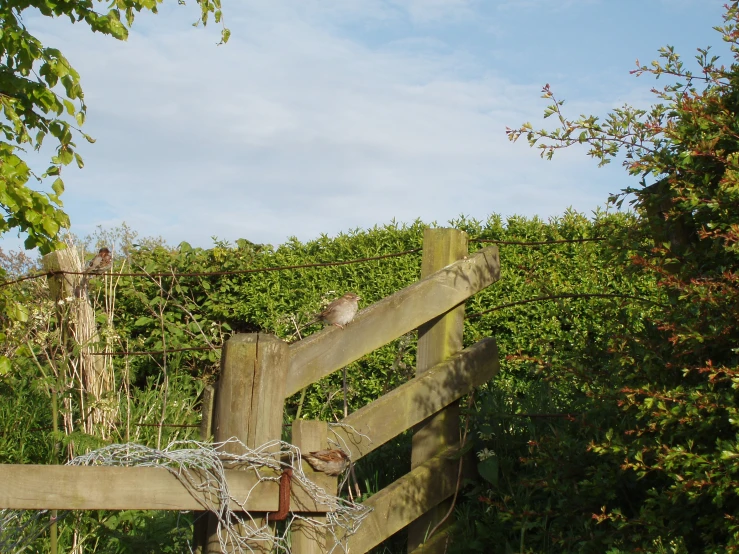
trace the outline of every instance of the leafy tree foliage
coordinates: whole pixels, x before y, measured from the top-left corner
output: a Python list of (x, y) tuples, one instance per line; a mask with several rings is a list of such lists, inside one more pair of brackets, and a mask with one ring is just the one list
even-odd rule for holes
[[(501, 426), (501, 419), (490, 412), (481, 434), (493, 460), (499, 446), (503, 478), (478, 498), (487, 523), (494, 519), (499, 524), (478, 529), (478, 535), (500, 539), (522, 551), (633, 552), (701, 552), (735, 551), (739, 546), (739, 524), (737, 412), (739, 284), (737, 278), (739, 267), (739, 131), (736, 115), (739, 110), (739, 2), (727, 4), (723, 26), (717, 27), (735, 59), (727, 68), (707, 49), (698, 49), (699, 73), (689, 71), (671, 46), (660, 50), (660, 61), (638, 67), (633, 73), (673, 79), (657, 93), (659, 102), (647, 111), (626, 106), (613, 111), (603, 122), (592, 116), (569, 120), (547, 84), (543, 95), (553, 101), (544, 115), (557, 117), (560, 125), (556, 130), (534, 130), (530, 123), (508, 133), (513, 141), (523, 135), (549, 159), (556, 150), (578, 144), (589, 144), (589, 154), (603, 164), (624, 153), (627, 171), (641, 181), (611, 199), (620, 205), (633, 193), (633, 205), (640, 217), (635, 227), (612, 234), (613, 262), (623, 264), (631, 276), (653, 276), (659, 284), (653, 307), (640, 313), (625, 313), (609, 324), (611, 332), (599, 338), (600, 352), (581, 343), (568, 367), (552, 366), (551, 379), (582, 380), (580, 409), (559, 423), (550, 421), (550, 429), (530, 418), (529, 434)], [(570, 349), (560, 339), (555, 348), (558, 358)], [(509, 454), (520, 453), (525, 438), (529, 453), (514, 460)]]
[[(44, 45), (30, 33), (24, 22), (24, 15), (35, 12), (47, 17), (68, 17), (73, 24), (83, 22), (95, 31), (124, 41), (137, 13), (146, 10), (156, 13), (160, 0), (116, 0), (106, 3), (84, 0), (59, 1), (53, 0), (10, 0), (0, 3), (0, 108), (0, 206), (4, 213), (0, 217), (0, 234), (16, 228), (27, 235), (25, 246), (30, 249), (37, 246), (43, 254), (58, 246), (57, 238), (59, 231), (69, 225), (69, 218), (63, 211), (60, 196), (65, 188), (61, 175), (63, 167), (73, 162), (82, 168), (83, 162), (76, 150), (75, 133), (92, 143), (92, 138), (79, 129), (85, 122), (86, 109), (80, 76), (58, 49)], [(26, 148), (39, 149), (49, 134), (56, 142), (56, 151), (47, 170), (40, 176), (33, 173), (23, 158)], [(211, 13), (217, 23), (221, 20), (220, 0), (197, 0), (202, 10), (200, 20), (205, 26)], [(53, 178), (50, 192), (35, 191), (28, 185), (32, 178), (41, 183)], [(229, 32), (224, 27), (222, 41), (228, 40)], [(104, 7), (105, 13), (98, 12), (97, 7)]]

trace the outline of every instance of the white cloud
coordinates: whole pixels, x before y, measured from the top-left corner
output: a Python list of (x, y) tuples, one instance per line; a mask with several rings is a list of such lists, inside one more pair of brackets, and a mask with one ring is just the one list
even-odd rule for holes
[(545, 103), (539, 99), (540, 84), (518, 84), (500, 75), (465, 49), (455, 48), (440, 38), (417, 33), (371, 46), (335, 29), (338, 22), (373, 16), (375, 21), (402, 16), (415, 20), (467, 15), (474, 2), (399, 0), (391, 2), (250, 3), (225, 7), (232, 38), (226, 46), (215, 47), (219, 29), (196, 30), (189, 28), (190, 15), (165, 9), (159, 16), (143, 18), (125, 44), (91, 33), (86, 28), (33, 20), (43, 40), (61, 48), (81, 73), (89, 109), (86, 131), (98, 139), (97, 144), (80, 148), (88, 166), (82, 171), (68, 172), (65, 198), (76, 233), (83, 235), (102, 223), (108, 225), (124, 220), (143, 235), (162, 235), (172, 243), (209, 244), (209, 237), (279, 243), (292, 234), (304, 239), (357, 227), (421, 218), (443, 222), (462, 214), (483, 218), (491, 213), (557, 215), (570, 205), (586, 211), (604, 202), (616, 172), (598, 172), (581, 153), (561, 153), (555, 162), (545, 162), (522, 142), (510, 144), (504, 128), (540, 118)]

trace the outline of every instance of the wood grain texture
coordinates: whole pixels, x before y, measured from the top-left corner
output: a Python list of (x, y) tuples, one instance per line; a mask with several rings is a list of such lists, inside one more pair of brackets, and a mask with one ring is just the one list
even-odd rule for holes
[[(289, 353), (287, 344), (275, 335), (260, 334), (238, 334), (230, 338), (224, 345), (220, 378), (217, 385), (214, 407), (213, 436), (216, 442), (225, 441), (232, 437), (238, 438), (249, 448), (257, 448), (269, 442), (281, 439), (287, 367)], [(208, 554), (221, 553), (216, 517), (211, 514), (209, 518), (206, 550)], [(250, 548), (253, 553), (266, 554), (272, 550), (271, 541), (250, 541)], [(261, 528), (266, 522), (267, 514), (255, 509), (249, 509), (256, 525)], [(240, 446), (232, 443), (225, 446), (225, 450), (235, 454), (242, 454)], [(246, 526), (238, 526), (238, 532), (244, 536)], [(277, 511), (277, 503), (274, 508), (266, 511)], [(279, 443), (275, 444), (274, 449), (279, 450)], [(226, 552), (234, 551), (230, 545)]]
[(94, 429), (105, 438), (110, 430), (111, 421), (116, 419), (116, 409), (104, 407), (109, 403), (101, 402), (115, 387), (112, 368), (104, 356), (94, 355), (101, 350), (100, 339), (95, 318), (95, 312), (87, 292), (87, 276), (77, 274), (84, 269), (81, 260), (81, 255), (76, 248), (70, 247), (43, 256), (42, 261), (45, 271), (72, 272), (59, 274), (48, 277), (48, 284), (55, 302), (56, 316), (62, 332), (61, 340), (67, 351), (75, 360), (81, 381), (83, 403), (79, 409), (85, 414), (84, 431), (90, 433)]
[[(0, 470), (0, 509), (61, 509), (80, 510), (97, 509), (120, 510), (136, 509), (147, 510), (202, 510), (206, 502), (218, 503), (216, 497), (208, 497), (203, 493), (189, 490), (172, 474), (165, 468), (137, 467), (71, 466), (2, 464)], [(226, 477), (231, 495), (240, 502), (248, 498), (245, 506), (248, 511), (277, 511), (279, 484), (275, 481), (259, 481), (253, 471), (225, 470)], [(327, 512), (326, 506), (315, 503), (301, 487), (293, 487), (291, 501), (303, 511)], [(328, 490), (336, 485), (336, 479), (317, 473), (312, 480)], [(273, 470), (263, 469), (260, 474), (269, 477), (278, 476)], [(242, 509), (238, 504), (231, 502), (231, 509), (237, 511)]]
[(213, 433), (213, 416), (215, 392), (215, 388), (211, 385), (206, 385), (204, 389), (201, 404), (201, 423), (199, 427), (200, 441), (210, 441)]
[(432, 319), (453, 309), (466, 299), (499, 279), (500, 267), (497, 245), (482, 249), (468, 258), (446, 265), (426, 278), (360, 311), (352, 322), (343, 329), (331, 327), (290, 345), (290, 356), (287, 383), (285, 392), (287, 396), (294, 394), (310, 384), (360, 358), (366, 354), (415, 329)]
[[(422, 375), (436, 365), (463, 349), (464, 306), (460, 305), (423, 324), (419, 329), (417, 360), (417, 375)], [(458, 444), (460, 436), (459, 425), (459, 408), (457, 402), (453, 402), (441, 411), (421, 422), (415, 427), (412, 442), (411, 467), (413, 469), (449, 447)], [(467, 234), (457, 229), (426, 229), (424, 233), (422, 268), (422, 278), (432, 275), (441, 268), (467, 256), (468, 249)], [(408, 532), (408, 551), (412, 551), (424, 542), (429, 530), (444, 518), (450, 507), (444, 504), (436, 506), (434, 510), (424, 515), (410, 525)], [(443, 550), (432, 551), (441, 554)]]
[[(288, 349), (287, 344), (274, 335), (260, 334), (236, 334), (224, 344), (221, 374), (218, 382), (214, 408), (213, 436), (217, 443), (236, 436), (249, 447), (254, 448), (272, 440), (281, 438), (282, 414), (284, 404)], [(234, 451), (235, 455), (243, 453)]]

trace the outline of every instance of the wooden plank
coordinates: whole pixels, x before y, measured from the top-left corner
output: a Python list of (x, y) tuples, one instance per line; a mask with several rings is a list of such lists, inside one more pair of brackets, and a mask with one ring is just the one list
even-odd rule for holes
[[(489, 381), (499, 370), (498, 352), (495, 339), (485, 338), (397, 388), (346, 417), (342, 423), (354, 428), (356, 432), (346, 427), (336, 427), (332, 430), (340, 436), (351, 450), (351, 458), (355, 461), (455, 401), (475, 387)], [(369, 439), (360, 436), (365, 434)]]
[[(120, 510), (136, 509), (145, 510), (203, 510), (203, 504), (208, 498), (205, 493), (188, 490), (176, 477), (164, 468), (142, 467), (72, 466), (1, 464), (0, 469), (0, 509), (51, 509), (90, 510), (97, 509)], [(224, 470), (231, 495), (240, 502), (248, 498), (244, 508), (249, 511), (277, 511), (279, 484), (275, 481), (264, 481), (259, 483), (254, 471), (234, 470)], [(298, 486), (293, 486), (291, 502), (305, 511), (326, 512), (327, 506), (315, 503), (305, 490)], [(328, 490), (336, 486), (336, 479), (319, 473), (310, 477), (318, 485)], [(268, 477), (276, 477), (277, 473), (269, 469), (262, 469), (261, 474)], [(231, 502), (231, 509), (236, 511), (242, 509), (237, 503)], [(209, 501), (217, 503), (215, 495)]]
[[(463, 349), (464, 315), (464, 306), (460, 305), (440, 316), (423, 324), (419, 329), (417, 356), (417, 376), (422, 374)], [(459, 411), (458, 402), (453, 402), (442, 411), (415, 426), (412, 443), (411, 470), (459, 441)], [(453, 262), (466, 257), (468, 249), (466, 232), (455, 229), (425, 229), (424, 234), (422, 268), (422, 277), (426, 277)], [(408, 551), (412, 552), (424, 541), (429, 529), (434, 528), (449, 510), (449, 505), (441, 504), (409, 526), (408, 535)], [(442, 554), (443, 550), (434, 549), (432, 552)]]
[[(292, 522), (291, 533), (292, 554), (323, 554), (328, 551), (326, 547), (326, 529), (304, 523), (301, 519), (297, 519)], [(328, 445), (328, 424), (323, 421), (298, 420), (292, 423), (292, 442), (304, 452), (308, 452), (326, 449)], [(335, 494), (338, 482), (337, 477), (329, 477), (324, 474), (314, 471), (307, 462), (303, 461), (303, 470), (307, 477), (314, 481), (314, 475), (320, 475), (325, 478), (333, 479), (333, 484), (331, 488), (324, 488), (328, 493)], [(325, 516), (315, 515), (311, 518), (320, 524), (326, 525), (327, 521)]]
[(358, 359), (368, 353), (457, 306), (466, 299), (499, 279), (500, 267), (497, 246), (491, 246), (476, 253), (468, 258), (449, 265), (430, 276), (360, 311), (352, 322), (343, 330), (333, 326), (290, 345), (290, 357), (286, 391), (287, 396), (294, 394), (310, 384)]
[(348, 538), (348, 551), (354, 554), (361, 554), (367, 552), (381, 542), (406, 526), (444, 500), (453, 495), (456, 487), (459, 460), (454, 458), (459, 450), (452, 448), (447, 451), (427, 461), (365, 501), (364, 505), (372, 507), (373, 511), (362, 523), (357, 532)]

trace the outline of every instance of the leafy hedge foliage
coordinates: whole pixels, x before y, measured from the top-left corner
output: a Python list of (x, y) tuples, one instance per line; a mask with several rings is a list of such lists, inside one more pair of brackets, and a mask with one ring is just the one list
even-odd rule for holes
[[(420, 272), (420, 253), (413, 252), (403, 256), (345, 265), (230, 275), (155, 278), (125, 277), (118, 283), (116, 329), (126, 350), (162, 350), (162, 327), (168, 349), (208, 345), (205, 338), (218, 345), (230, 332), (270, 332), (289, 340), (296, 340), (295, 329), (311, 319), (325, 302), (349, 290), (359, 292), (363, 304), (370, 304), (416, 281)], [(390, 225), (366, 231), (357, 231), (331, 239), (325, 236), (302, 245), (296, 239), (275, 249), (242, 241), (234, 246), (222, 243), (211, 249), (195, 249), (184, 243), (174, 250), (161, 246), (135, 252), (130, 258), (131, 272), (166, 273), (222, 272), (356, 260), (420, 248), (424, 225), (418, 222), (409, 226)], [(558, 293), (592, 293), (643, 294), (645, 286), (613, 268), (599, 243), (573, 243), (538, 246), (502, 245), (503, 275), (500, 282), (468, 302), (469, 315), (503, 304)], [(506, 351), (529, 350), (541, 341), (531, 336), (572, 329), (593, 305), (614, 306), (614, 299), (570, 298), (511, 307), (468, 320), (464, 337), (468, 345), (484, 336), (496, 336)], [(484, 223), (462, 219), (453, 223), (478, 239), (529, 241), (590, 238), (613, 226), (624, 226), (629, 217), (598, 214), (594, 221), (570, 212), (558, 220), (547, 222), (512, 217), (505, 226), (497, 215)], [(349, 367), (351, 380), (350, 405), (354, 410), (410, 377), (414, 368), (415, 338), (408, 337), (394, 342)], [(339, 406), (326, 404), (324, 395), (336, 385), (336, 377), (331, 377), (313, 387), (304, 416), (329, 418)], [(209, 374), (217, 371), (217, 351), (183, 353), (181, 364), (194, 373)], [(129, 359), (133, 374), (139, 379), (157, 372), (157, 366), (144, 356)], [(472, 240), (470, 248), (473, 252), (486, 244)], [(626, 305), (643, 303), (629, 298), (618, 301)], [(164, 326), (160, 324), (157, 310), (163, 305)], [(320, 328), (316, 324), (302, 331), (307, 334)]]

